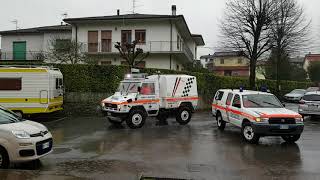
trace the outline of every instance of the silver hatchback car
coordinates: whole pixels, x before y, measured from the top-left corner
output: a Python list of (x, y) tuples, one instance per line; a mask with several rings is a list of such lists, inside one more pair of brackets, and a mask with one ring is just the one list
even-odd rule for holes
[(320, 91), (316, 91), (314, 92), (310, 92), (306, 93), (302, 99), (301, 99), (299, 107), (299, 113), (303, 116), (311, 116), (320, 115)]

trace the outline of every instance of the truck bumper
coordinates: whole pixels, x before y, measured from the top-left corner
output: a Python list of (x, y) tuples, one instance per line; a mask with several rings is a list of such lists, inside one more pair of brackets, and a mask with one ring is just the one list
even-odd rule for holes
[(253, 123), (252, 126), (253, 128), (255, 133), (260, 135), (263, 136), (274, 136), (291, 135), (301, 135), (304, 129), (304, 125), (302, 124), (259, 124)]
[(128, 113), (120, 113), (110, 112), (106, 112), (107, 118), (111, 119), (113, 121), (118, 122), (122, 122), (128, 117)]

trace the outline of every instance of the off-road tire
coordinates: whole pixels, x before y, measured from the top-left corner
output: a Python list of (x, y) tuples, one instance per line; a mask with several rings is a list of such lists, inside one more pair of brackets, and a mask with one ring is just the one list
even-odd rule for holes
[(132, 110), (129, 114), (128, 118), (126, 120), (126, 124), (132, 129), (137, 129), (142, 128), (145, 123), (146, 117), (147, 117), (146, 113), (142, 110), (138, 109), (134, 110)]
[(2, 147), (0, 147), (0, 169), (7, 169), (9, 167), (10, 163), (8, 154), (6, 150)]
[(257, 144), (259, 142), (260, 136), (254, 132), (254, 130), (249, 122), (244, 122), (242, 126), (241, 131), (242, 136), (245, 141), (250, 143), (253, 144)]
[(301, 135), (300, 134), (298, 135), (285, 135), (281, 136), (283, 140), (287, 142), (288, 143), (294, 143), (300, 139)]
[(226, 125), (226, 123), (223, 119), (220, 113), (218, 113), (216, 117), (217, 125), (219, 130), (223, 131), (225, 129)]
[(192, 111), (189, 107), (183, 106), (184, 107), (180, 107), (177, 112), (176, 117), (176, 121), (181, 125), (186, 125), (191, 121), (192, 115)]

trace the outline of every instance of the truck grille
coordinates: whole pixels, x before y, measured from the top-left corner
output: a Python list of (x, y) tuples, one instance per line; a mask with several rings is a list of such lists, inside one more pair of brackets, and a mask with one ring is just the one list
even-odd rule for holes
[(116, 104), (106, 103), (105, 102), (105, 106), (106, 108), (117, 109), (117, 105)]
[(269, 124), (296, 124), (296, 122), (294, 118), (270, 118), (269, 120)]

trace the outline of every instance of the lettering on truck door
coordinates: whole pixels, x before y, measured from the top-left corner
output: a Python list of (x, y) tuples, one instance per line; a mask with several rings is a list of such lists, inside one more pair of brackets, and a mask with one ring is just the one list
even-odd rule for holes
[(241, 125), (242, 120), (241, 105), (242, 107), (241, 103), (241, 99), (240, 95), (236, 94), (233, 99), (232, 104), (233, 105), (230, 105), (227, 111), (228, 111), (229, 118), (230, 122), (231, 123), (235, 125), (240, 127)]

